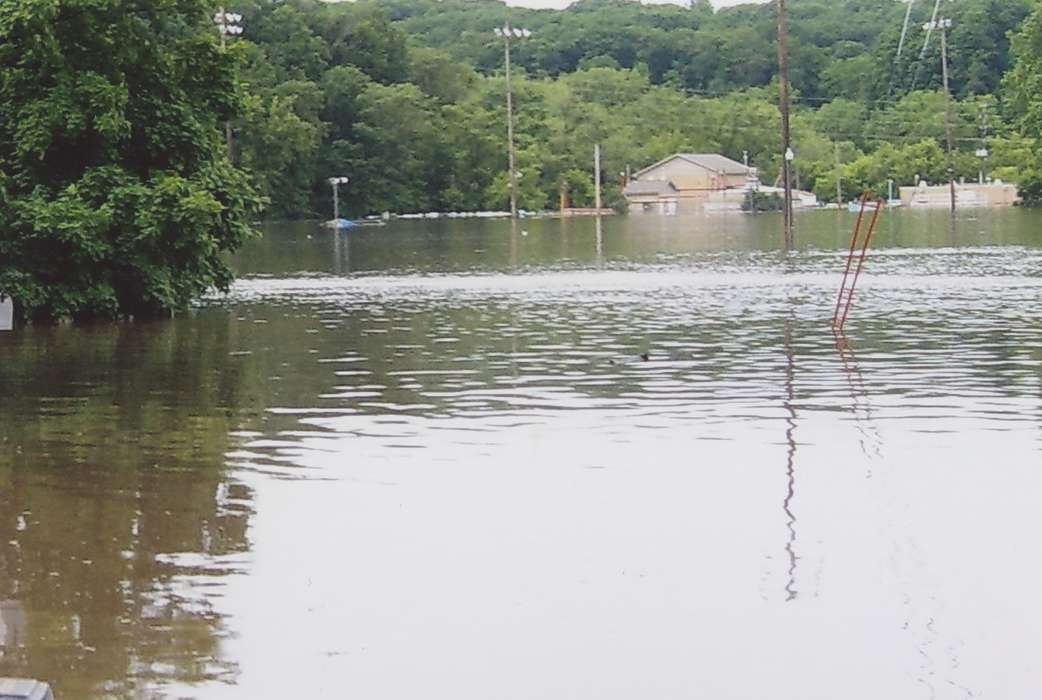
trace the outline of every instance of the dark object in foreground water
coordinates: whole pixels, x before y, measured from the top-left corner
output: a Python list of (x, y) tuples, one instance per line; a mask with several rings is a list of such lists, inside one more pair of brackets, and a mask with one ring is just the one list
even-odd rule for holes
[(648, 352), (645, 352), (640, 355), (640, 358), (644, 361), (649, 361), (650, 357)]
[(55, 700), (48, 684), (34, 680), (22, 679), (0, 678), (0, 700)]

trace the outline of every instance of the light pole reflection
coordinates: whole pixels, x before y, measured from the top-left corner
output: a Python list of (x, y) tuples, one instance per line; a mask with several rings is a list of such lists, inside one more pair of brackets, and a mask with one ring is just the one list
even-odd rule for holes
[(351, 272), (350, 247), (350, 237), (334, 229), (333, 234), (333, 273), (336, 275), (349, 275)]
[[(843, 330), (834, 330), (836, 346), (847, 382), (851, 401), (851, 411), (854, 417), (856, 428), (860, 435), (859, 443), (862, 453), (870, 460), (882, 458), (881, 450), (882, 438), (873, 421), (873, 410), (868, 400), (868, 391), (857, 359), (848, 337)], [(871, 470), (867, 476), (871, 477)]]
[(601, 215), (596, 215), (596, 261), (598, 266), (602, 266), (604, 261), (603, 250), (603, 223)]
[(518, 241), (519, 231), (517, 219), (511, 218), (510, 235), (509, 265), (512, 272), (517, 270), (518, 263)]

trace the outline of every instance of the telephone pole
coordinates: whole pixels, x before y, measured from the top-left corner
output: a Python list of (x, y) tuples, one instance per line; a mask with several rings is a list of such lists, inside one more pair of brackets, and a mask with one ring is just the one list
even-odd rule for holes
[(835, 143), (835, 150), (836, 174), (836, 205), (842, 207), (842, 166), (840, 152), (840, 147), (839, 143)]
[(988, 111), (990, 107), (990, 101), (979, 108), (978, 120), (981, 140), (980, 145), (976, 152), (977, 157), (980, 158), (979, 181), (980, 186), (985, 184), (985, 170), (987, 166), (987, 160), (989, 156), (988, 143), (989, 124), (988, 115)]
[(595, 170), (595, 206), (598, 218), (600, 216), (602, 205), (601, 188), (602, 190), (601, 171), (601, 153), (600, 144), (595, 144), (594, 152)]
[(945, 98), (945, 129), (947, 160), (947, 170), (949, 179), (950, 195), (950, 211), (954, 216), (956, 209), (956, 191), (953, 155), (953, 141), (951, 115), (951, 99), (947, 36), (947, 31), (952, 25), (952, 20), (948, 18), (939, 18), (924, 24), (924, 29), (928, 32), (939, 28), (941, 39), (942, 75)]
[(787, 17), (785, 0), (777, 0), (777, 13), (780, 93), (779, 105), (781, 116), (783, 166), (782, 175), (784, 191), (784, 240), (786, 251), (793, 250), (795, 243), (792, 185), (792, 162), (794, 155), (791, 146), (790, 112), (791, 106), (788, 61), (788, 38)]

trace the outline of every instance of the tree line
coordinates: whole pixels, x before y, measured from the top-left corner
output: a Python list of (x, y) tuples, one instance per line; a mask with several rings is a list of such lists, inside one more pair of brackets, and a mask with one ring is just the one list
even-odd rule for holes
[[(349, 175), (344, 197), (349, 216), (395, 211), (504, 209), (507, 203), (505, 87), (502, 44), (492, 31), (507, 22), (533, 30), (534, 37), (514, 44), (520, 206), (532, 210), (554, 207), (562, 196), (577, 207), (592, 203), (592, 147), (601, 143), (608, 203), (620, 204), (623, 175), (679, 151), (716, 152), (756, 165), (769, 182), (779, 171), (775, 17), (771, 4), (714, 10), (703, 0), (685, 6), (646, 6), (627, 0), (581, 0), (564, 11), (510, 9), (497, 0), (362, 0), (332, 4), (313, 0), (242, 0), (227, 8), (243, 15), (245, 33), (224, 45), (216, 35), (213, 0), (136, 0), (58, 0), (0, 3), (0, 297), (14, 297), (20, 318), (163, 315), (232, 280), (225, 256), (249, 238), (256, 218), (328, 217), (328, 177)], [(938, 41), (926, 43), (922, 27), (934, 4), (913, 2), (908, 33), (901, 42), (907, 4), (896, 0), (790, 0), (794, 99), (793, 134), (798, 185), (826, 199), (855, 197), (862, 189), (946, 178)], [(971, 179), (982, 173), (1020, 183), (1029, 202), (1042, 198), (1039, 159), (1042, 118), (1042, 10), (1039, 0), (963, 0), (944, 7), (955, 23), (950, 32), (956, 176)], [(226, 124), (233, 134), (231, 153), (224, 138)], [(975, 155), (986, 144), (988, 161)]]
[[(591, 148), (602, 143), (608, 201), (619, 204), (622, 175), (678, 151), (719, 152), (738, 160), (747, 157), (772, 181), (779, 170), (776, 23), (773, 5), (747, 5), (713, 11), (708, 2), (649, 6), (627, 0), (581, 0), (564, 11), (512, 9), (495, 0), (370, 0), (331, 4), (313, 0), (249, 0), (239, 7), (247, 25), (243, 82), (250, 110), (237, 126), (243, 165), (255, 173), (276, 217), (324, 216), (328, 207), (327, 177), (344, 173), (353, 177), (343, 196), (353, 215), (395, 211), (503, 209), (507, 196), (503, 47), (492, 31), (507, 22), (533, 30), (533, 38), (513, 43), (521, 207), (534, 210), (556, 206), (563, 192), (570, 204), (589, 205), (592, 191)], [(828, 200), (854, 197), (861, 189), (946, 178), (939, 41), (926, 42), (921, 25), (930, 18), (933, 2), (914, 2), (901, 55), (897, 56), (907, 5), (896, 0), (795, 0), (790, 3), (797, 170), (800, 186)], [(1015, 104), (1002, 83), (1014, 66), (1013, 38), (1033, 9), (1031, 0), (967, 0), (945, 9), (954, 21), (950, 36), (957, 177), (1022, 180), (1038, 167), (1033, 139), (1019, 128)], [(986, 145), (991, 155), (986, 162), (974, 154)]]

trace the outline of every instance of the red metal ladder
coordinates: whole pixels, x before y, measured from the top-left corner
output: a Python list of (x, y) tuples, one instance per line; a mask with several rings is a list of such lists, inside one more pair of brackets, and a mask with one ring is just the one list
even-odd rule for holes
[[(861, 235), (865, 213), (868, 207), (871, 196), (870, 192), (865, 192), (861, 199), (861, 205), (852, 236), (851, 244), (832, 322), (833, 328), (840, 330), (845, 326), (853, 301), (856, 285), (864, 267), (868, 249), (875, 233), (881, 211), (885, 201), (881, 198), (876, 199), (874, 211), (866, 234), (862, 240)], [(861, 249), (856, 268), (851, 279), (851, 272), (857, 252), (859, 240), (861, 241)]]

